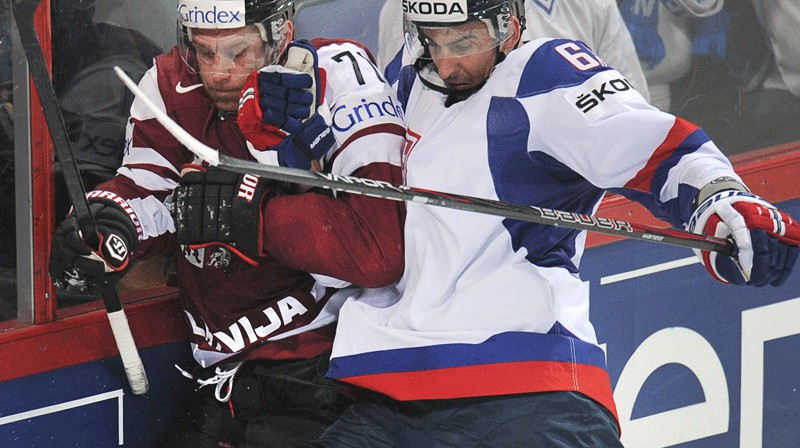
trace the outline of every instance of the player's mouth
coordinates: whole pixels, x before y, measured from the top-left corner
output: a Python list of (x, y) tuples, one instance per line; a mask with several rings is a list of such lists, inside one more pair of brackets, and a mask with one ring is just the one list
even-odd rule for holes
[(224, 89), (209, 89), (213, 96), (217, 97), (217, 98), (229, 100), (235, 98), (238, 100), (240, 90)]
[(471, 89), (474, 85), (471, 83), (447, 83), (449, 89), (458, 91), (467, 90)]

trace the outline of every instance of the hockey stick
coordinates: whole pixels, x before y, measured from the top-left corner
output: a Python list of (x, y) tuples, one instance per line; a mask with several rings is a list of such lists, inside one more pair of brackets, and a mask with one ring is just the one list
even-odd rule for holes
[(256, 174), (271, 179), (381, 198), (419, 203), (486, 214), (546, 225), (561, 226), (574, 229), (591, 231), (630, 238), (735, 255), (735, 247), (729, 240), (677, 230), (652, 227), (623, 221), (533, 206), (527, 206), (492, 200), (420, 189), (376, 180), (314, 172), (290, 168), (271, 166), (227, 156), (195, 139), (157, 107), (138, 86), (119, 68), (115, 67), (116, 73), (139, 100), (143, 102), (159, 122), (178, 140), (192, 152), (210, 164), (232, 172)]
[[(56, 154), (61, 165), (64, 181), (81, 233), (89, 247), (99, 248), (99, 239), (96, 224), (90, 211), (82, 180), (68, 140), (66, 128), (35, 29), (33, 19), (40, 0), (12, 0), (14, 18), (20, 35), (20, 39), (28, 62), (31, 77), (38, 93), (44, 116), (50, 131)], [(146, 393), (149, 388), (147, 377), (130, 329), (128, 321), (113, 283), (106, 282), (98, 285), (113, 333), (132, 392), (137, 395)]]

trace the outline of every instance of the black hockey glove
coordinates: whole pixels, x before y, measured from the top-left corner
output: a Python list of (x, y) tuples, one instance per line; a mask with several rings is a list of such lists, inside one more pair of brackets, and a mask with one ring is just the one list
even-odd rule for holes
[(49, 266), (50, 277), (58, 287), (85, 287), (85, 280), (92, 284), (119, 281), (130, 266), (130, 255), (138, 245), (139, 235), (136, 216), (125, 201), (112, 193), (108, 192), (93, 191), (88, 194), (90, 209), (98, 229), (99, 248), (89, 248), (81, 237), (76, 216), (72, 214), (58, 226), (54, 234)]
[(268, 181), (249, 174), (242, 175), (213, 168), (205, 168), (195, 165), (183, 167), (180, 185), (175, 191), (175, 201), (174, 218), (178, 243), (194, 248), (199, 248), (216, 245), (224, 246), (252, 265), (258, 265), (257, 259), (266, 255), (262, 250), (261, 212), (265, 203), (277, 194), (276, 188)]

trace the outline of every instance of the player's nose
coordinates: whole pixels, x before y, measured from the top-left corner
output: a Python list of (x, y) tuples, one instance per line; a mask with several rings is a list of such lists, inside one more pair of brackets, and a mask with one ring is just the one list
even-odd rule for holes
[(460, 65), (458, 62), (458, 58), (442, 58), (436, 62), (437, 69), (440, 76), (445, 82), (450, 83), (454, 83), (458, 81), (458, 75), (460, 71)]

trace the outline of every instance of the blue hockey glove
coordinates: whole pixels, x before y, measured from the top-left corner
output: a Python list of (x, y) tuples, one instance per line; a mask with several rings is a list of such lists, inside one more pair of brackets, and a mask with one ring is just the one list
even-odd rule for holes
[(190, 165), (183, 168), (180, 184), (175, 190), (174, 218), (178, 243), (187, 245), (194, 249), (218, 245), (224, 246), (251, 265), (258, 265), (257, 259), (266, 255), (262, 250), (261, 237), (262, 225), (261, 212), (265, 203), (278, 193), (270, 182), (250, 174), (243, 175), (212, 168), (207, 169), (196, 165)]
[(279, 165), (287, 167), (309, 170), (313, 161), (321, 159), (336, 143), (334, 134), (327, 120), (318, 112), (308, 120), (303, 123), (301, 131), (285, 138), (278, 146), (274, 148), (277, 152)]
[[(318, 160), (335, 145), (335, 139), (330, 129), (330, 113), (324, 103), (326, 76), (324, 69), (319, 68), (316, 50), (306, 41), (295, 41), (288, 46), (286, 64), (267, 66), (249, 76), (239, 101), (238, 124), (245, 138), (259, 151), (279, 148), (279, 160), (285, 160), (286, 166), (308, 169), (311, 160)], [(292, 145), (284, 140), (291, 136), (300, 136)], [(258, 153), (253, 155), (261, 161)]]
[(107, 281), (116, 282), (121, 278), (130, 266), (130, 255), (138, 245), (140, 229), (135, 214), (123, 199), (110, 192), (93, 191), (87, 194), (90, 202), (90, 211), (94, 218), (99, 234), (99, 248), (89, 248), (81, 237), (76, 216), (72, 214), (57, 227), (53, 239), (49, 267), (51, 278), (58, 287), (77, 286), (82, 287), (84, 282), (97, 283)]
[(747, 191), (728, 190), (715, 193), (700, 203), (694, 212), (687, 227), (689, 231), (724, 238), (732, 238), (738, 254), (734, 257), (714, 252), (696, 250), (694, 251), (708, 271), (718, 281), (740, 285), (762, 286), (766, 285), (779, 286), (789, 277), (800, 253), (800, 225), (788, 214), (779, 210), (763, 199)]

